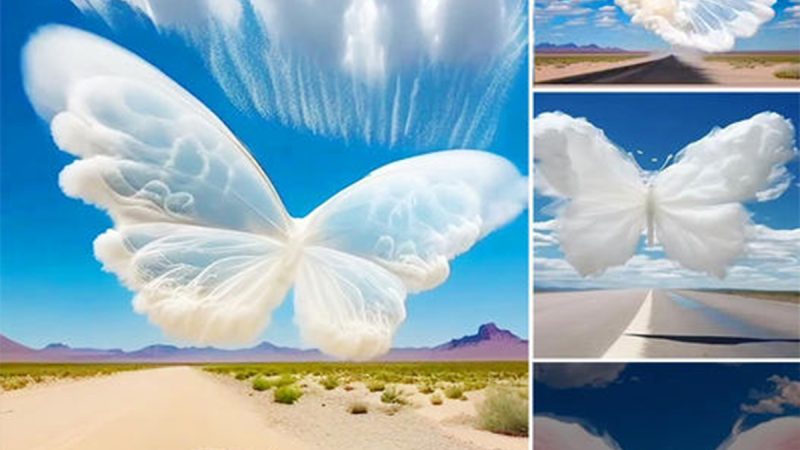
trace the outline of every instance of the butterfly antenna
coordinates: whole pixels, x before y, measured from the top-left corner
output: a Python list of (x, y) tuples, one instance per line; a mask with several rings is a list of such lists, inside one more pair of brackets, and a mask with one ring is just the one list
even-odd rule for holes
[(659, 169), (659, 171), (660, 171), (666, 168), (673, 159), (674, 155), (675, 154), (669, 154), (662, 165)]

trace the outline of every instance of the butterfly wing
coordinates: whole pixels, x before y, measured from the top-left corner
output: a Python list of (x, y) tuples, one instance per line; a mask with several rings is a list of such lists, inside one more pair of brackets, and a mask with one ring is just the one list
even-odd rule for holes
[(449, 260), (466, 251), (487, 234), (515, 218), (527, 205), (527, 179), (508, 161), (498, 156), (483, 152), (458, 150), (434, 153), (402, 160), (382, 167), (333, 197), (305, 218), (306, 251), (296, 286), (295, 299), (296, 320), (305, 339), (329, 353), (352, 359), (365, 359), (388, 351), (394, 331), (404, 319), (406, 293), (431, 289), (443, 282), (449, 276)]
[(653, 182), (653, 193), (655, 201), (654, 220), (656, 234), (668, 257), (691, 269), (708, 273), (718, 277), (724, 277), (726, 268), (744, 252), (751, 218), (741, 202), (771, 200), (781, 195), (790, 185), (792, 177), (784, 164), (796, 157), (797, 151), (794, 145), (794, 128), (790, 122), (777, 114), (767, 112), (713, 131), (702, 139), (689, 145), (678, 154), (675, 163), (657, 175)]
[(61, 149), (80, 158), (63, 169), (59, 181), (64, 193), (107, 210), (116, 227), (95, 241), (96, 256), (128, 286), (136, 291), (135, 307), (172, 335), (205, 343), (231, 343), (252, 340), (267, 322), (270, 310), (278, 304), (289, 286), (284, 266), (276, 263), (293, 224), (267, 177), (223, 123), (189, 93), (140, 58), (99, 37), (67, 27), (50, 25), (35, 33), (23, 51), (24, 86), (36, 110), (50, 125), (54, 140)]
[(673, 45), (694, 48), (709, 52), (727, 51), (733, 49), (736, 37), (751, 37), (757, 32), (760, 26), (773, 18), (775, 14), (771, 7), (776, 0), (674, 0), (670, 1), (656, 0), (616, 0), (617, 4), (631, 17), (633, 22), (641, 25), (654, 32)]
[(646, 188), (642, 180), (642, 171), (632, 158), (621, 151), (605, 137), (604, 133), (584, 119), (576, 119), (562, 113), (542, 113), (533, 122), (533, 144), (535, 175), (538, 190), (545, 195), (560, 199), (564, 202), (557, 214), (556, 234), (566, 259), (582, 276), (601, 273), (607, 268), (625, 263), (635, 252), (646, 221)]

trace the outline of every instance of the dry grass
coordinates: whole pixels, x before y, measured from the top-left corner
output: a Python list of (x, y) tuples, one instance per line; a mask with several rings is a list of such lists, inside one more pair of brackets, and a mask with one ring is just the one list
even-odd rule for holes
[(485, 400), (477, 407), (478, 415), (478, 426), (482, 429), (496, 433), (515, 436), (528, 436), (528, 402), (526, 397), (527, 391), (506, 387), (492, 387), (487, 390)]

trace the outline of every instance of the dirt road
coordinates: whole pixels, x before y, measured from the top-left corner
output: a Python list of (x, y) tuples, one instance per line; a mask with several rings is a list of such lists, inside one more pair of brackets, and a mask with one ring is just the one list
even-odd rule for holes
[(8, 392), (0, 394), (0, 447), (4, 450), (126, 450), (130, 449), (209, 450), (305, 449), (309, 447), (268, 427), (255, 405), (198, 370), (187, 367), (170, 367), (115, 374), (111, 376)]

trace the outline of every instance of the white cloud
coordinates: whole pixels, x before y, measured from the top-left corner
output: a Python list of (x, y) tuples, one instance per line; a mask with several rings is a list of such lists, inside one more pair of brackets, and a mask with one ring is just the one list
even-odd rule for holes
[(720, 446), (718, 450), (793, 450), (797, 448), (797, 442), (800, 441), (800, 417), (782, 417), (762, 423), (746, 431), (742, 432), (735, 430), (733, 434)]
[(533, 432), (534, 442), (533, 447), (537, 449), (554, 450), (617, 450), (621, 448), (609, 435), (599, 436), (589, 432), (584, 426), (577, 422), (538, 415), (533, 417)]
[(764, 289), (769, 290), (796, 290), (800, 288), (800, 228), (784, 230), (770, 228), (763, 225), (756, 225), (752, 228), (751, 239), (745, 254), (729, 270), (725, 279), (720, 280), (683, 268), (663, 256), (663, 251), (658, 247), (636, 254), (624, 266), (613, 267), (600, 276), (584, 278), (558, 253), (551, 252), (559, 244), (554, 232), (555, 221), (547, 221), (533, 226), (534, 244), (534, 280), (537, 287), (589, 288), (665, 287), (698, 288)]
[(607, 363), (542, 363), (534, 365), (533, 373), (534, 380), (555, 389), (565, 389), (586, 387), (593, 388), (600, 388), (608, 386), (617, 380), (625, 368), (627, 364)]
[(792, 380), (787, 377), (773, 375), (768, 379), (774, 386), (773, 392), (761, 397), (755, 404), (742, 404), (741, 409), (744, 413), (754, 414), (783, 414), (787, 408), (800, 408), (800, 381)]
[(523, 0), (439, 0), (433, 1), (357, 0), (71, 0), (83, 13), (97, 14), (115, 29), (121, 18), (130, 17), (130, 11), (150, 22), (161, 32), (181, 35), (205, 58), (207, 65), (230, 99), (242, 109), (255, 111), (266, 118), (275, 118), (286, 124), (303, 126), (316, 133), (393, 144), (408, 142), (434, 147), (485, 147), (491, 142), (497, 123), (501, 102), (525, 54), (527, 21)]

